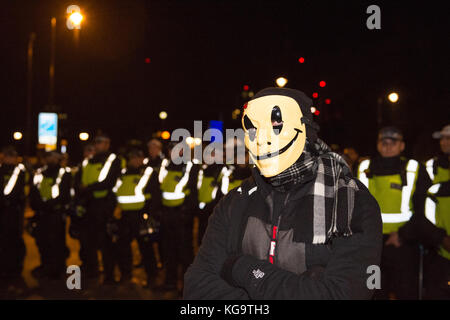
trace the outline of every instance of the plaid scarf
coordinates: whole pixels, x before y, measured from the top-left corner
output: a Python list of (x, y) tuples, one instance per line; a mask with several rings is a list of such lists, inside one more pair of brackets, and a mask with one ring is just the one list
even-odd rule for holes
[(350, 169), (344, 159), (339, 155), (331, 151), (329, 147), (321, 140), (317, 139), (314, 143), (307, 140), (304, 151), (299, 159), (290, 167), (275, 177), (269, 178), (268, 182), (278, 191), (287, 192), (294, 190), (296, 185), (303, 184), (315, 178), (315, 180), (305, 198), (305, 208), (310, 208), (310, 214), (302, 215), (296, 227), (297, 241), (318, 244), (325, 243), (333, 236), (350, 236), (352, 232), (350, 226), (354, 207), (355, 193), (358, 189)]

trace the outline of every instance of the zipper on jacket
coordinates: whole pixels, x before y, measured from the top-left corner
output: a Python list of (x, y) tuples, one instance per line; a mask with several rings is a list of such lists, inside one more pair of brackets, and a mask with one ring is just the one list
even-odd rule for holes
[[(277, 221), (276, 223), (272, 225), (272, 233), (270, 245), (269, 254), (269, 262), (272, 264), (276, 263), (275, 262), (275, 256), (277, 243), (278, 229), (280, 224), (281, 218), (281, 210), (280, 213), (278, 217), (277, 216)], [(281, 209), (285, 209), (290, 194), (288, 193), (284, 201), (283, 208)]]
[(281, 218), (281, 214), (278, 218), (277, 224), (272, 226), (272, 235), (270, 244), (269, 257), (269, 262), (272, 264), (274, 264), (275, 260), (275, 254), (277, 242), (278, 228)]

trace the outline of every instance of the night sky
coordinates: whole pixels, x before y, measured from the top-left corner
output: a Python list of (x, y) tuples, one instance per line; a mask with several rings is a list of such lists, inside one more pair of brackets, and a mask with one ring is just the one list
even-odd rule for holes
[[(289, 79), (287, 87), (301, 90), (310, 96), (314, 92), (319, 92), (319, 100), (314, 102), (321, 113), (315, 118), (321, 127), (321, 136), (328, 144), (335, 143), (341, 146), (354, 146), (363, 154), (374, 154), (377, 129), (376, 116), (377, 99), (383, 96), (384, 124), (396, 124), (405, 132), (408, 154), (423, 159), (436, 151), (437, 145), (430, 135), (450, 122), (449, 55), (449, 25), (445, 1), (418, 2), (400, 1), (149, 1), (140, 0), (52, 1), (3, 1), (0, 13), (0, 29), (2, 43), (0, 80), (1, 86), (0, 146), (13, 143), (12, 132), (16, 130), (24, 131), (26, 121), (27, 45), (30, 33), (35, 32), (32, 99), (34, 144), (37, 140), (37, 114), (47, 107), (49, 95), (50, 18), (57, 17), (55, 99), (58, 111), (68, 115), (61, 125), (60, 136), (69, 140), (69, 153), (80, 153), (78, 133), (85, 130), (93, 134), (99, 129), (111, 135), (115, 149), (131, 138), (146, 139), (156, 130), (183, 127), (193, 131), (193, 120), (209, 120), (223, 120), (227, 128), (239, 127), (239, 122), (231, 119), (231, 112), (245, 103), (241, 93), (245, 84), (254, 92), (273, 85), (278, 75)], [(85, 17), (77, 47), (72, 31), (67, 29), (65, 9), (71, 4), (79, 5)], [(366, 7), (375, 3), (381, 7), (381, 30), (368, 30), (366, 26)], [(390, 91), (399, 92), (399, 104), (391, 105), (385, 98)], [(170, 115), (164, 124), (160, 122), (158, 112), (165, 109)], [(318, 84), (323, 79), (327, 84), (325, 88), (319, 88)], [(332, 99), (330, 105), (324, 105), (324, 98)], [(298, 57), (305, 57), (305, 64), (298, 63)], [(23, 141), (17, 146), (23, 150)]]

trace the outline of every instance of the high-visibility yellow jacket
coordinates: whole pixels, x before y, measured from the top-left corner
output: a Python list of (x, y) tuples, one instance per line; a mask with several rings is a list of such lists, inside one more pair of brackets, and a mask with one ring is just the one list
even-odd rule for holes
[(377, 175), (370, 172), (370, 167), (371, 159), (361, 161), (358, 170), (358, 179), (366, 186), (377, 201), (381, 210), (383, 225), (383, 234), (387, 234), (395, 232), (409, 220), (413, 213), (413, 207), (412, 198), (415, 191), (419, 168), (419, 163), (415, 160), (411, 159), (406, 162), (405, 173), (406, 171), (406, 181), (402, 180), (401, 172), (389, 175)]
[(168, 159), (164, 159), (161, 164), (158, 177), (162, 194), (162, 205), (168, 207), (177, 207), (185, 204), (187, 199), (189, 198), (189, 205), (194, 207), (197, 202), (197, 182), (198, 166), (191, 161), (189, 161), (185, 164), (176, 165)]
[[(105, 198), (114, 186), (121, 171), (121, 160), (113, 153), (108, 154), (97, 155), (90, 159), (85, 159), (82, 163), (80, 169), (77, 173), (76, 184), (80, 184), (89, 190), (95, 199)], [(75, 187), (78, 189), (79, 185)]]
[[(428, 197), (425, 204), (425, 217), (432, 222), (436, 227), (444, 229), (449, 236), (450, 234), (450, 169), (448, 166), (448, 160), (445, 168), (439, 158), (434, 158), (426, 161), (426, 168), (432, 182), (432, 186), (428, 190)], [(445, 258), (450, 260), (450, 253), (441, 246), (438, 253)]]
[(219, 194), (220, 181), (220, 177), (226, 169), (226, 167), (222, 165), (215, 164), (209, 165), (205, 164), (200, 167), (198, 174), (197, 184), (198, 196), (199, 209), (204, 209), (209, 207), (218, 200)]
[(153, 176), (157, 174), (152, 167), (143, 167), (138, 169), (123, 169), (120, 177), (119, 177), (113, 190), (116, 196), (119, 207), (125, 211), (136, 210), (140, 210), (144, 209), (146, 202), (150, 200), (152, 196), (150, 190), (150, 181)]

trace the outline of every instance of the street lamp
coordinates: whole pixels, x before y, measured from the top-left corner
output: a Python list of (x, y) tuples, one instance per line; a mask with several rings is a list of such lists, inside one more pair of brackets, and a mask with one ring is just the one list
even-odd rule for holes
[(71, 26), (75, 29), (80, 29), (81, 27), (81, 23), (83, 19), (83, 15), (79, 12), (75, 12), (71, 14), (68, 19), (69, 19)]
[(193, 141), (195, 146), (196, 144), (197, 146), (202, 144), (202, 139), (201, 139), (197, 137), (196, 138), (195, 137)]
[(168, 131), (163, 131), (161, 134), (161, 138), (165, 140), (168, 140), (170, 137), (170, 132)]
[(81, 14), (80, 9), (77, 5), (70, 5), (66, 10), (67, 16), (68, 14), (67, 18), (66, 25), (69, 30), (74, 30), (74, 41), (76, 48), (78, 48), (79, 42), (79, 35), (81, 27), (81, 24), (85, 17)]
[(22, 132), (17, 131), (13, 133), (13, 136), (14, 140), (18, 140), (17, 141), (22, 139), (23, 135)]
[(79, 139), (82, 141), (87, 141), (89, 138), (89, 134), (86, 132), (81, 132), (79, 135)]
[[(381, 128), (383, 121), (383, 104), (385, 100), (385, 95), (384, 97), (380, 96), (377, 100), (377, 123), (379, 128)], [(399, 99), (399, 97), (398, 93), (394, 92), (392, 92), (387, 95), (387, 99), (392, 103), (397, 103)]]
[(389, 94), (388, 97), (389, 101), (393, 102), (391, 103), (396, 103), (398, 101), (399, 97), (397, 93), (395, 92), (393, 92)]
[(76, 5), (70, 5), (67, 9), (66, 11), (68, 15), (67, 21), (66, 24), (68, 29), (71, 30), (76, 29), (80, 29), (81, 27), (81, 22), (83, 21), (84, 17), (80, 12), (80, 8)]
[(276, 84), (279, 85), (277, 86), (281, 88), (283, 87), (287, 84), (288, 80), (287, 79), (283, 77), (280, 77), (276, 79)]
[(162, 110), (159, 114), (159, 118), (162, 120), (165, 120), (166, 119), (168, 115), (167, 112), (163, 111)]

